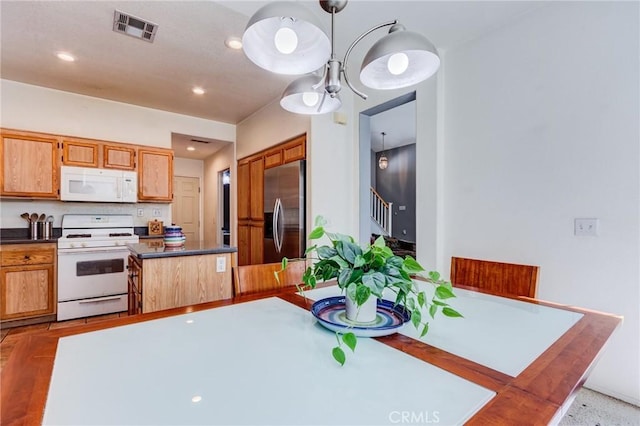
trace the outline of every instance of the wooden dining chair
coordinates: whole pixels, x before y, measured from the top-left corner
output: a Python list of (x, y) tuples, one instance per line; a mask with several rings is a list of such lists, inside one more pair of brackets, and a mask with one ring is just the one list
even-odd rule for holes
[(263, 292), (296, 285), (302, 283), (302, 276), (306, 269), (307, 264), (305, 260), (297, 260), (295, 261), (289, 261), (286, 269), (278, 274), (279, 281), (275, 277), (275, 272), (281, 271), (281, 262), (275, 263), (247, 265), (234, 267), (234, 291), (236, 296)]
[(537, 283), (539, 275), (539, 266), (514, 264), (492, 261), (456, 257), (452, 257), (450, 279), (453, 285), (471, 287), (496, 295), (515, 296), (523, 296), (535, 298), (537, 290)]

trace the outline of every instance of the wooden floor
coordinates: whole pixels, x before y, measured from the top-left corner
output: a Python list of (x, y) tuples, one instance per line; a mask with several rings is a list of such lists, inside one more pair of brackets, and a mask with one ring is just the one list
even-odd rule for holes
[(39, 324), (10, 328), (0, 328), (0, 372), (6, 363), (13, 349), (20, 338), (30, 333), (34, 333), (74, 326), (121, 317), (129, 316), (126, 311), (120, 313), (116, 313), (86, 318), (75, 319), (58, 322), (48, 322)]

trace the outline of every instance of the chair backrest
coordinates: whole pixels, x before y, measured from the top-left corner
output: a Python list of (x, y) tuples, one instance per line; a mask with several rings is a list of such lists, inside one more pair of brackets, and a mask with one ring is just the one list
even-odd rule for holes
[(302, 283), (302, 276), (306, 269), (306, 260), (297, 260), (295, 261), (289, 261), (286, 269), (278, 274), (279, 282), (275, 277), (275, 272), (281, 271), (281, 263), (256, 264), (239, 266), (234, 268), (234, 287), (235, 295), (243, 295), (273, 290), (285, 287), (294, 286)]
[(452, 257), (450, 278), (453, 285), (473, 287), (498, 295), (536, 297), (539, 266), (512, 264), (501, 262)]

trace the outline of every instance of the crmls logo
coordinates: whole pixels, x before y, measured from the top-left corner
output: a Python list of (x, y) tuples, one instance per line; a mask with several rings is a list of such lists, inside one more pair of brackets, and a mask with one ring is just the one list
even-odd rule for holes
[(439, 411), (431, 411), (391, 411), (388, 417), (390, 422), (396, 424), (434, 424), (439, 423)]

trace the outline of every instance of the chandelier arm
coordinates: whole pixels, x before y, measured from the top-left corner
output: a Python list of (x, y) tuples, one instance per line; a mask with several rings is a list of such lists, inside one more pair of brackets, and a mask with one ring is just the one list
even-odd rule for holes
[(325, 80), (327, 73), (327, 68), (329, 68), (325, 65), (323, 68), (323, 73), (321, 77), (318, 82), (315, 85), (311, 86), (315, 89), (318, 89), (325, 81)]
[(335, 19), (336, 9), (334, 6), (331, 10), (331, 54), (330, 59), (334, 59), (335, 57), (335, 40), (334, 31), (335, 25), (334, 21)]
[(353, 41), (347, 50), (344, 58), (342, 62), (342, 67), (341, 71), (344, 77), (345, 81), (352, 91), (363, 99), (367, 99), (367, 95), (361, 92), (354, 87), (350, 82), (347, 73), (347, 62), (350, 54), (354, 47), (365, 37), (369, 34), (378, 29), (397, 24), (397, 20), (393, 20), (385, 23), (380, 24), (371, 28), (363, 33)]
[(323, 94), (320, 102), (318, 106), (317, 110), (318, 114), (321, 110), (324, 104), (327, 94), (327, 92), (325, 91), (323, 91)]

